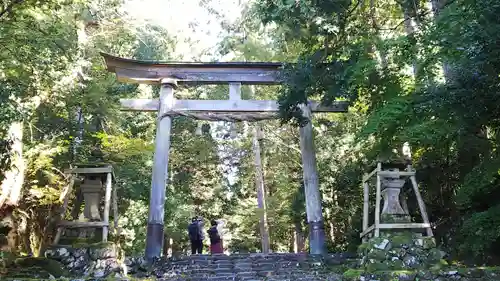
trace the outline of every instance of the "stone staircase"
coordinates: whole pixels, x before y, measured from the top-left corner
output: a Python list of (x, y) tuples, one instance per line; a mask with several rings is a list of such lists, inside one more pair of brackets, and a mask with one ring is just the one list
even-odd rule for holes
[(355, 263), (354, 256), (346, 254), (311, 255), (305, 254), (234, 254), (232, 255), (195, 255), (179, 258), (172, 258), (159, 260), (152, 266), (147, 268), (139, 266), (134, 266), (132, 261), (128, 265), (128, 274), (137, 278), (155, 278), (167, 281), (188, 280), (194, 281), (209, 280), (244, 280), (248, 281), (267, 280), (305, 280), (310, 281), (321, 280), (342, 281), (342, 273)]

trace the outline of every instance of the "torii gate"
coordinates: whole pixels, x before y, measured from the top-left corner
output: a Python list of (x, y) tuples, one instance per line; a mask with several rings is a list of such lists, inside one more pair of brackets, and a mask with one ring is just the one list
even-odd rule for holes
[[(148, 221), (146, 244), (146, 258), (160, 257), (163, 246), (165, 189), (167, 182), (170, 140), (172, 121), (172, 117), (177, 115), (190, 116), (198, 119), (236, 121), (252, 121), (277, 118), (279, 107), (277, 101), (267, 100), (241, 100), (241, 85), (274, 85), (282, 83), (279, 76), (283, 63), (255, 62), (170, 63), (166, 62), (143, 61), (121, 58), (101, 53), (105, 60), (108, 71), (116, 73), (118, 81), (135, 83), (160, 84), (161, 88), (159, 99), (121, 99), (122, 110), (135, 111), (153, 111), (158, 113)], [(314, 148), (312, 123), (308, 122), (305, 126), (300, 128), (300, 145), (302, 157), (304, 183), (305, 187), (307, 219), (310, 231), (309, 236), (310, 254), (322, 254), (326, 252), (324, 226), (316, 163), (316, 157)], [(187, 86), (213, 84), (230, 84), (230, 100), (177, 100), (174, 96), (174, 91), (178, 83)], [(314, 101), (302, 106), (303, 116), (310, 119), (312, 112), (347, 112), (347, 102), (337, 102), (330, 106), (322, 106)]]

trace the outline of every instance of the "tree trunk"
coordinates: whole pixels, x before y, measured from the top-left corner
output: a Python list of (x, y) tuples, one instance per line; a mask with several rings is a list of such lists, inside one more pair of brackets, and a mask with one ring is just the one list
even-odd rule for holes
[[(416, 22), (414, 17), (418, 12), (418, 6), (410, 7), (408, 3), (404, 4), (404, 0), (401, 5), (404, 21), (404, 26), (405, 32), (408, 38), (415, 40), (416, 40), (414, 34), (415, 31), (418, 26), (418, 22)], [(418, 69), (417, 62), (416, 58), (412, 61), (412, 66), (414, 78), (418, 77), (417, 76)], [(417, 43), (414, 40), (413, 45), (416, 48)]]
[(255, 170), (255, 181), (257, 193), (257, 199), (259, 216), (260, 220), (259, 225), (260, 225), (261, 245), (263, 253), (269, 253), (270, 244), (269, 237), (269, 233), (267, 219), (267, 212), (265, 196), (265, 192), (263, 171), (261, 159), (261, 152), (259, 140), (260, 134), (260, 130), (258, 126), (255, 126), (254, 130), (253, 143)]
[(172, 251), (172, 241), (170, 237), (169, 238), (168, 233), (165, 233), (164, 236), (163, 252), (163, 256), (165, 257), (169, 257), (171, 255)]
[(304, 234), (301, 227), (300, 223), (296, 222), (294, 225), (294, 236), (295, 240), (294, 247), (294, 252), (296, 253), (300, 253), (305, 252), (305, 239)]
[[(380, 29), (377, 18), (377, 12), (375, 2), (375, 0), (370, 0), (370, 7), (369, 12), (371, 20), (373, 30), (377, 37), (380, 37), (379, 31)], [(388, 66), (387, 54), (383, 48), (378, 48), (375, 43), (373, 46), (370, 46), (370, 49), (373, 48), (373, 50), (369, 50), (370, 53), (375, 53), (379, 55), (380, 59), (381, 67), (385, 70)]]
[(295, 231), (294, 227), (291, 227), (290, 230), (290, 237), (288, 247), (288, 251), (291, 253), (295, 253), (296, 243)]
[(8, 130), (9, 138), (12, 142), (11, 153), (12, 160), (10, 169), (5, 173), (5, 177), (1, 184), (0, 205), (0, 210), (5, 205), (15, 206), (20, 202), (22, 187), (24, 182), (25, 170), (26, 165), (23, 156), (23, 122), (13, 122)]
[[(436, 20), (440, 14), (441, 10), (446, 2), (446, 0), (431, 0), (432, 12), (433, 12), (434, 20)], [(448, 62), (443, 62), (443, 72), (445, 79), (446, 83), (450, 83), (453, 75), (452, 72), (452, 68)]]

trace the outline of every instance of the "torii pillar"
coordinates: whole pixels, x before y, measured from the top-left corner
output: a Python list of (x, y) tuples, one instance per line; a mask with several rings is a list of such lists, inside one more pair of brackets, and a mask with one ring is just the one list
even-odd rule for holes
[(173, 79), (162, 79), (161, 83), (160, 98), (159, 96), (160, 106), (158, 112), (157, 127), (155, 141), (155, 146), (151, 188), (148, 220), (146, 240), (146, 258), (160, 257), (164, 241), (164, 209), (166, 194), (166, 187), (168, 179), (168, 169), (170, 142), (172, 123), (172, 117), (165, 114), (171, 110), (174, 104), (174, 90), (178, 83)]
[(305, 198), (307, 219), (309, 227), (309, 246), (311, 254), (322, 254), (326, 253), (325, 240), (324, 221), (322, 211), (322, 201), (319, 189), (319, 183), (317, 169), (316, 156), (314, 144), (313, 127), (312, 128), (311, 111), (309, 104), (301, 106), (303, 112), (303, 116), (307, 119), (307, 123), (300, 128), (300, 143), (303, 171), (303, 176), (305, 192)]

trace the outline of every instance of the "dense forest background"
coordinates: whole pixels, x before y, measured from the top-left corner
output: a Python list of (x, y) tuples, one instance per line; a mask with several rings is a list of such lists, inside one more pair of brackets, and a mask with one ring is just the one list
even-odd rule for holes
[[(0, 208), (2, 249), (22, 254), (39, 255), (54, 237), (54, 225), (69, 180), (61, 171), (75, 164), (95, 161), (95, 149), (101, 150), (103, 160), (114, 165), (116, 173), (123, 244), (129, 254), (141, 254), (144, 249), (155, 126), (155, 114), (123, 112), (119, 110), (119, 97), (157, 97), (159, 88), (119, 83), (105, 68), (100, 51), (127, 58), (165, 60), (286, 61), (285, 86), (243, 88), (245, 98), (280, 99), (282, 120), (259, 122), (265, 138), (261, 141), (271, 247), (273, 251), (302, 251), (307, 234), (298, 133), (297, 105), (307, 98), (329, 102), (340, 99), (350, 101), (350, 111), (344, 114), (316, 114), (313, 125), (329, 251), (354, 251), (359, 242), (362, 203), (360, 181), (366, 167), (378, 159), (389, 157), (407, 141), (411, 146), (417, 175), (438, 242), (454, 258), (477, 263), (496, 263), (500, 257), (500, 156), (497, 150), (500, 140), (500, 2), (492, 0), (331, 0), (325, 1), (295, 0), (272, 0), (238, 1), (241, 15), (235, 19), (228, 19), (213, 6), (216, 0), (194, 1), (217, 19), (222, 29), (214, 47), (190, 53), (186, 46), (197, 45), (196, 38), (180, 38), (178, 32), (154, 23), (137, 20), (123, 9), (126, 0), (9, 0), (0, 4)], [(186, 225), (193, 215), (225, 219), (228, 223), (227, 245), (233, 251), (259, 251), (260, 243), (250, 124), (207, 123), (211, 130), (198, 132), (202, 122), (178, 117), (174, 122), (165, 215), (167, 250), (176, 253), (187, 250)], [(227, 86), (180, 89), (177, 97), (211, 99), (228, 97)], [(194, 18), (191, 28), (201, 28)]]

